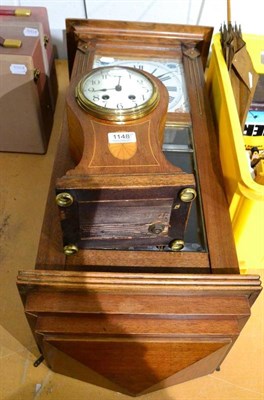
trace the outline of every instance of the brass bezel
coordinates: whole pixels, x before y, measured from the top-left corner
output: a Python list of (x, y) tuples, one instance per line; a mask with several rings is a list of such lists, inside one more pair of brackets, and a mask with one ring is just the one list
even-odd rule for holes
[[(150, 75), (144, 72), (134, 68), (129, 67), (113, 66), (108, 66), (106, 67), (102, 67), (96, 68), (92, 70), (81, 79), (77, 85), (75, 91), (75, 96), (77, 101), (81, 108), (98, 118), (118, 122), (124, 122), (138, 119), (143, 117), (151, 112), (157, 105), (160, 99), (158, 88), (156, 84)], [(138, 74), (144, 76), (151, 84), (153, 90), (150, 98), (144, 103), (136, 107), (125, 109), (112, 109), (100, 106), (94, 103), (88, 99), (83, 93), (83, 86), (87, 79), (92, 77), (98, 70), (103, 70), (116, 69), (132, 70)]]

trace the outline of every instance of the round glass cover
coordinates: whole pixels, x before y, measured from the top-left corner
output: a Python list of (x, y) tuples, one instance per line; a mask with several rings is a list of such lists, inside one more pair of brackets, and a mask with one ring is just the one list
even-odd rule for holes
[(147, 114), (154, 109), (158, 102), (159, 98), (158, 90), (152, 79), (144, 73), (133, 68), (111, 66), (109, 67), (103, 67), (95, 69), (81, 79), (76, 88), (76, 99), (80, 106), (97, 117), (117, 121), (124, 121), (139, 118)]

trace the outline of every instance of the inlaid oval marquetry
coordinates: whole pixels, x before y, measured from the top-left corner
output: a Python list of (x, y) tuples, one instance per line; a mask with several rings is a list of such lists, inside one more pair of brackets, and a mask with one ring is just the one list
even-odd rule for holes
[(110, 143), (109, 142), (108, 147), (112, 155), (116, 158), (122, 160), (127, 160), (133, 157), (135, 154), (137, 150), (137, 143), (135, 142), (131, 143)]

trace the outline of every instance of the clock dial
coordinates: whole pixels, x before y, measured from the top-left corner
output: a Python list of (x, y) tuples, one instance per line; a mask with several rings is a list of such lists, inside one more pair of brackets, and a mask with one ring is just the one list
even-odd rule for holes
[(166, 87), (168, 91), (169, 97), (168, 112), (189, 112), (189, 105), (182, 64), (173, 60), (165, 60), (163, 63), (159, 60), (155, 61), (141, 60), (136, 59), (126, 60), (117, 58), (101, 56), (97, 56), (94, 61), (93, 67), (112, 65), (126, 66), (131, 67), (148, 72), (160, 79)]
[(159, 99), (158, 93), (155, 85), (147, 75), (134, 69), (120, 66), (112, 66), (108, 67), (103, 67), (94, 69), (79, 82), (76, 89), (76, 97), (79, 104), (86, 110), (91, 112), (97, 116), (119, 121), (139, 118), (152, 110), (156, 105)]

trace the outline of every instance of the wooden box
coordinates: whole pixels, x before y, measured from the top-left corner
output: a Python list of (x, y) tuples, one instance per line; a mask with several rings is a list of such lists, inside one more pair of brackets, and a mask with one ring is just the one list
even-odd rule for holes
[(51, 42), (47, 12), (45, 8), (35, 7), (30, 11), (30, 15), (21, 16), (11, 15), (17, 10), (13, 7), (0, 6), (1, 36), (5, 39), (18, 39), (22, 42), (20, 48), (0, 47), (0, 54), (1, 64), (4, 75), (1, 81), (1, 109), (5, 110), (3, 114), (3, 128), (1, 134), (0, 151), (36, 153), (42, 154), (46, 152), (51, 131), (58, 90), (54, 59), (54, 49)]
[(25, 33), (28, 36), (33, 35), (40, 38), (40, 41), (42, 50), (44, 66), (48, 81), (52, 109), (54, 110), (55, 108), (58, 91), (58, 86), (54, 60), (56, 51), (53, 44), (50, 29), (47, 9), (44, 7), (32, 7), (28, 8), (13, 6), (0, 6), (0, 22), (3, 23), (6, 21), (12, 22), (14, 24), (24, 27)]
[(43, 60), (41, 43), (39, 37), (23, 37), (23, 27), (17, 26), (10, 22), (2, 22), (0, 29), (0, 36), (6, 39), (19, 39), (22, 43), (21, 47), (17, 48), (10, 48), (0, 47), (1, 80), (0, 92), (1, 122), (1, 130), (0, 151), (7, 151), (33, 153), (45, 153), (47, 148), (53, 122), (53, 112), (48, 82)]

